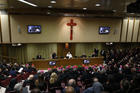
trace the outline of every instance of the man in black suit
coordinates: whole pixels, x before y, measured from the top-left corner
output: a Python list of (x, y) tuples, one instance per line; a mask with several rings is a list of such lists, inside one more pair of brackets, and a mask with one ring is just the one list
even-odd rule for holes
[(98, 57), (98, 52), (100, 51), (96, 48), (94, 49), (95, 55), (95, 57)]
[(54, 51), (52, 54), (52, 59), (56, 59), (57, 57), (57, 55)]
[(36, 58), (37, 59), (41, 59), (42, 58), (41, 55), (37, 55)]

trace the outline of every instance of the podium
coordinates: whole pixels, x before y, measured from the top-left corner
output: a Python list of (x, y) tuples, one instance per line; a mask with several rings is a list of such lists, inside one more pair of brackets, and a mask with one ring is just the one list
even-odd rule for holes
[[(103, 57), (96, 57), (94, 58), (80, 58), (66, 59), (43, 59), (45, 60), (41, 59), (32, 60), (32, 64), (34, 64), (37, 69), (41, 70), (45, 70), (49, 68), (53, 68), (54, 66), (58, 67), (62, 66), (66, 66), (71, 65), (71, 66), (76, 65), (82, 65), (84, 61), (85, 60), (89, 60), (89, 64), (86, 65), (93, 65), (98, 64), (96, 65), (103, 64)], [(57, 63), (53, 66), (52, 66), (48, 63), (52, 61)]]

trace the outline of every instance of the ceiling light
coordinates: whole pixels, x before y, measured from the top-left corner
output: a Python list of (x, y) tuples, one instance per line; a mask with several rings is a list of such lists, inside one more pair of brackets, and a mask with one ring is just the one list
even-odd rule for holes
[(96, 6), (97, 7), (101, 6), (101, 4), (97, 3)]
[(87, 10), (87, 8), (83, 8), (83, 10)]
[(52, 4), (56, 3), (56, 0), (51, 0), (50, 3), (54, 3)]
[(52, 6), (48, 6), (48, 8), (52, 8)]
[(110, 46), (111, 45), (114, 43), (110, 42)]
[(19, 43), (18, 42), (17, 46), (21, 46), (23, 44)]
[(129, 13), (132, 14), (136, 14), (134, 13)]
[(26, 4), (36, 7), (38, 6), (34, 4), (24, 0), (17, 0), (19, 1)]

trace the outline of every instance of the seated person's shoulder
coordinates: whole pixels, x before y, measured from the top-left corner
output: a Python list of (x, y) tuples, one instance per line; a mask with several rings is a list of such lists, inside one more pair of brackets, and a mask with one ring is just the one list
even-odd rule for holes
[(93, 88), (91, 87), (89, 88), (88, 88), (82, 93), (93, 93)]

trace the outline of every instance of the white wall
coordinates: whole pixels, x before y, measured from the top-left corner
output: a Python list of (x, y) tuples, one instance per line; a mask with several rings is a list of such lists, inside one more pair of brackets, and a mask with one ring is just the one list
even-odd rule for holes
[[(40, 43), (57, 42), (57, 43), (61, 42), (119, 42), (120, 37), (121, 23), (121, 19), (103, 18), (84, 18), (72, 17), (74, 18), (68, 17), (55, 17), (39, 16), (21, 15), (11, 15), (10, 19), (11, 23), (12, 42), (15, 43), (21, 42), (22, 43)], [(28, 34), (27, 31), (27, 25), (41, 25), (42, 29), (42, 33), (40, 34)], [(111, 29), (110, 34), (104, 35), (99, 35), (98, 30), (99, 30), (99, 26), (107, 26), (111, 27)], [(78, 25), (73, 28), (73, 40), (71, 41), (70, 38), (70, 26), (69, 28), (66, 24), (71, 20), (69, 19), (73, 19), (77, 24)], [(18, 30), (19, 26), (20, 28), (20, 33)]]
[[(11, 43), (10, 41), (10, 37), (11, 35), (11, 39), (12, 43), (52, 43), (71, 42), (96, 42), (140, 42), (140, 31), (139, 33), (140, 27), (140, 18), (131, 17), (122, 19), (104, 18), (88, 18), (68, 17), (55, 17), (31, 15), (10, 15), (10, 26), (9, 25), (9, 18), (7, 14), (3, 11), (2, 11), (0, 17), (1, 15), (1, 21), (0, 19), (1, 24), (2, 38), (3, 43)], [(27, 25), (41, 25), (42, 29), (42, 33), (40, 34), (28, 34), (27, 31)], [(99, 30), (99, 26), (107, 26), (111, 27), (111, 31), (110, 34), (106, 35), (99, 35), (98, 30)], [(69, 28), (66, 24), (71, 21), (70, 20), (70, 19), (74, 19), (74, 22), (78, 23), (76, 24), (78, 25), (73, 28), (73, 40), (70, 40), (70, 26)], [(11, 29), (11, 34), (10, 34), (10, 30), (8, 29)], [(122, 28), (121, 26), (122, 23)], [(11, 25), (11, 28), (8, 27), (10, 27)], [(0, 42), (1, 44), (1, 39)]]

